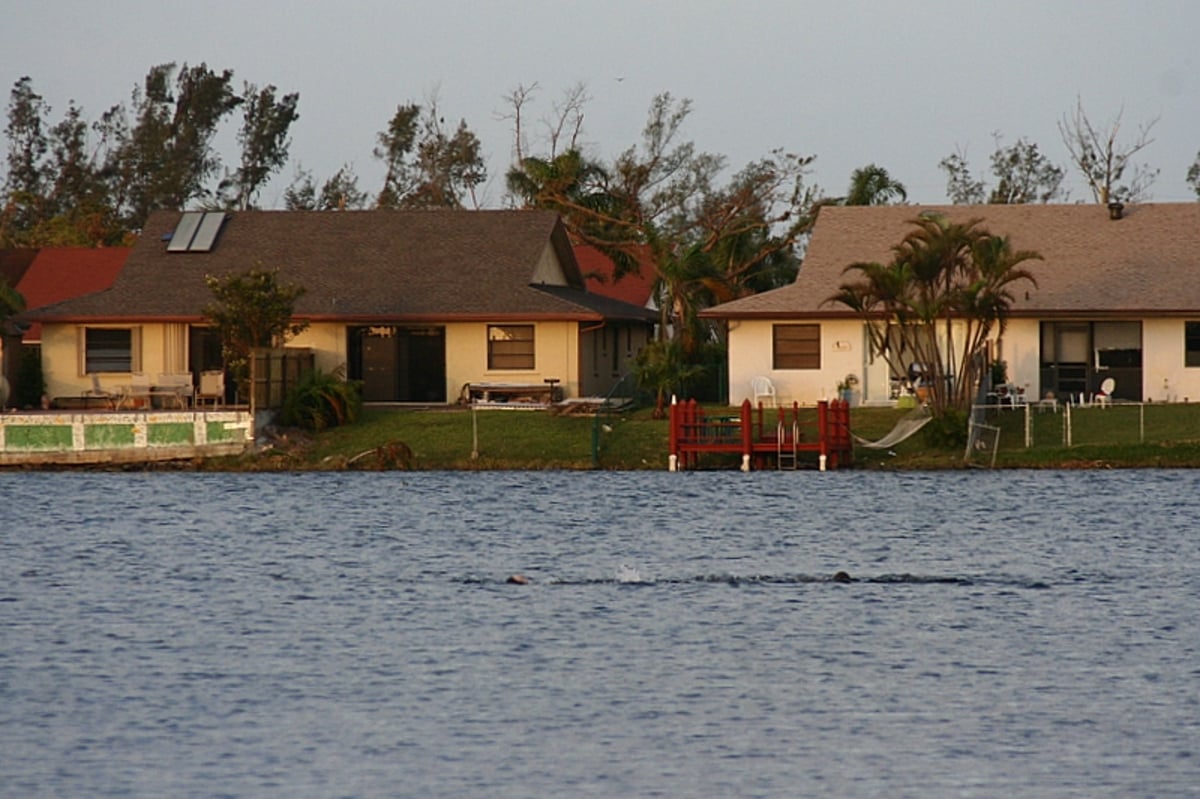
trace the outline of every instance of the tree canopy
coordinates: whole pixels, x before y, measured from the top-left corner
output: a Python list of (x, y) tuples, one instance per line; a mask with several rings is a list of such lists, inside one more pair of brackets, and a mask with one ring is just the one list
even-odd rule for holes
[(618, 277), (645, 268), (651, 269), (661, 319), (660, 336), (678, 338), (685, 353), (692, 353), (714, 334), (700, 322), (696, 311), (711, 304), (788, 283), (794, 278), (798, 264), (797, 245), (811, 226), (816, 190), (803, 184), (812, 157), (775, 150), (725, 179), (725, 158), (698, 150), (694, 143), (683, 138), (683, 126), (692, 109), (691, 102), (665, 93), (653, 98), (639, 143), (622, 150), (609, 164), (587, 155), (579, 146), (580, 95), (575, 94), (557, 108), (560, 118), (547, 126), (551, 132), (546, 153), (529, 155), (519, 123), (529, 93), (519, 90), (513, 94), (516, 150), (522, 156), (507, 174), (507, 187), (516, 206), (549, 208), (562, 214), (575, 239), (594, 245), (614, 260)]
[(277, 270), (251, 269), (246, 272), (219, 277), (206, 275), (206, 283), (213, 295), (213, 301), (204, 308), (204, 315), (219, 335), (225, 365), (236, 382), (241, 396), (248, 396), (249, 359), (252, 348), (278, 346), (306, 329), (307, 323), (293, 321), (294, 302), (306, 292), (303, 286), (280, 284)]
[(1002, 146), (1000, 134), (994, 134), (996, 148), (990, 156), (991, 173), (997, 182), (989, 192), (983, 179), (972, 174), (965, 152), (961, 150), (943, 159), (938, 165), (947, 175), (946, 193), (954, 204), (1009, 204), (1046, 203), (1065, 198), (1061, 188), (1065, 173), (1062, 168), (1052, 163), (1039, 149), (1037, 145), (1023, 138), (1008, 146)]

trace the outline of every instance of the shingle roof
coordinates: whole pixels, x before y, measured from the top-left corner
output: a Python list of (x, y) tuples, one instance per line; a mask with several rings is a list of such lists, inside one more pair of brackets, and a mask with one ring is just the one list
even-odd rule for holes
[(890, 262), (892, 249), (912, 228), (911, 221), (923, 212), (934, 211), (958, 222), (981, 219), (980, 227), (994, 234), (1009, 236), (1013, 250), (1035, 250), (1045, 259), (1021, 264), (1037, 277), (1037, 287), (1020, 282), (1011, 316), (1042, 317), (1053, 315), (1163, 315), (1200, 313), (1200, 203), (1126, 205), (1122, 219), (1112, 220), (1106, 207), (1098, 205), (876, 206), (822, 208), (797, 281), (786, 287), (730, 302), (705, 311), (704, 316), (723, 318), (830, 316), (851, 314), (842, 306), (825, 302), (842, 283), (855, 279), (842, 271), (854, 262)]
[[(150, 216), (118, 279), (109, 291), (62, 303), (37, 314), (40, 318), (67, 321), (90, 319), (197, 319), (212, 297), (204, 281), (206, 274), (222, 276), (252, 269), (278, 269), (281, 283), (302, 285), (307, 291), (296, 303), (296, 315), (304, 318), (383, 321), (523, 318), (601, 320), (585, 290), (563, 226), (555, 213), (538, 211), (412, 211), (296, 212), (231, 212), (211, 252), (167, 252), (167, 241), (181, 218), (178, 212), (158, 212)], [(570, 288), (544, 292), (531, 283), (549, 247), (559, 259)]]

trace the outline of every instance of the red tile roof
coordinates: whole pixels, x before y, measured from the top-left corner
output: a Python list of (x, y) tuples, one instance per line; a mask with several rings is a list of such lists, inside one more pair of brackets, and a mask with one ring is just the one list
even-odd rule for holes
[[(130, 248), (115, 247), (111, 248), (43, 248), (38, 251), (16, 287), (25, 300), (27, 311), (54, 303), (108, 289), (114, 282), (129, 256)], [(22, 338), (27, 343), (40, 341), (40, 324), (34, 322)]]
[(647, 261), (642, 260), (640, 272), (626, 274), (619, 278), (615, 278), (616, 266), (610, 258), (594, 246), (577, 242), (574, 246), (575, 256), (585, 280), (587, 289), (591, 292), (643, 307), (647, 306), (653, 292), (654, 273)]
[(1011, 311), (1013, 317), (1086, 316), (1138, 316), (1200, 313), (1200, 203), (1126, 205), (1121, 219), (1111, 220), (1108, 208), (1098, 205), (872, 206), (829, 206), (821, 210), (807, 254), (796, 280), (792, 285), (710, 308), (702, 315), (716, 318), (853, 316), (844, 306), (825, 302), (842, 283), (855, 279), (843, 271), (854, 262), (889, 262), (892, 249), (912, 228), (911, 221), (926, 210), (942, 214), (952, 221), (981, 220), (980, 227), (994, 234), (1008, 236), (1014, 250), (1034, 250), (1044, 257), (1021, 264), (1037, 278), (1037, 287), (1021, 284)]

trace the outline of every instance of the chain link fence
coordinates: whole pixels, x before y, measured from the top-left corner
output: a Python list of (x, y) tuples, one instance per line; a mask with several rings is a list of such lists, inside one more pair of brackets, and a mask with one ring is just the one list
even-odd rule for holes
[(1051, 449), (1175, 442), (1194, 439), (1200, 435), (1197, 425), (1200, 413), (1195, 406), (1160, 403), (1117, 402), (1084, 406), (1043, 402), (1012, 405), (974, 405), (971, 413), (965, 460), (973, 465), (992, 466), (999, 452), (1012, 450)]

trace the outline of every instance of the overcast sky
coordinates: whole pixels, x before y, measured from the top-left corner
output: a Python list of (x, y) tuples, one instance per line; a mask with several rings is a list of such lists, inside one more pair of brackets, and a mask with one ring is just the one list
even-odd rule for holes
[[(263, 207), (281, 207), (281, 193), (301, 165), (322, 182), (344, 163), (352, 164), (365, 191), (377, 192), (383, 171), (371, 150), (399, 104), (424, 101), (434, 93), (447, 120), (463, 118), (482, 140), (489, 165), (486, 205), (501, 205), (513, 140), (504, 100), (519, 84), (541, 87), (528, 113), (544, 117), (566, 89), (582, 81), (591, 96), (585, 126), (595, 154), (608, 158), (638, 141), (652, 96), (665, 91), (695, 104), (684, 133), (700, 150), (723, 155), (737, 168), (777, 148), (816, 156), (810, 180), (830, 195), (844, 193), (851, 170), (874, 161), (908, 186), (910, 202), (945, 202), (945, 177), (937, 162), (963, 150), (976, 172), (984, 172), (998, 132), (1008, 144), (1024, 136), (1060, 165), (1068, 163), (1057, 125), (1080, 99), (1093, 122), (1107, 127), (1123, 110), (1122, 140), (1133, 140), (1139, 125), (1158, 119), (1142, 161), (1162, 170), (1150, 198), (1159, 202), (1196, 200), (1184, 178), (1200, 147), (1200, 3), (1190, 0), (925, 0), (921, 3), (859, 0), (707, 2), (703, 0), (574, 2), (562, 0), (380, 2), (280, 0), (177, 2), (169, 0), (19, 0), (6, 9), (0, 31), (0, 76), (7, 90), (25, 74), (50, 106), (55, 123), (73, 98), (90, 121), (129, 96), (152, 66), (170, 61), (233, 70), (238, 89), (246, 81), (301, 94), (288, 168), (259, 199)], [(227, 165), (236, 165), (232, 121), (220, 147)], [(1069, 175), (1070, 200), (1091, 200), (1083, 182)]]

